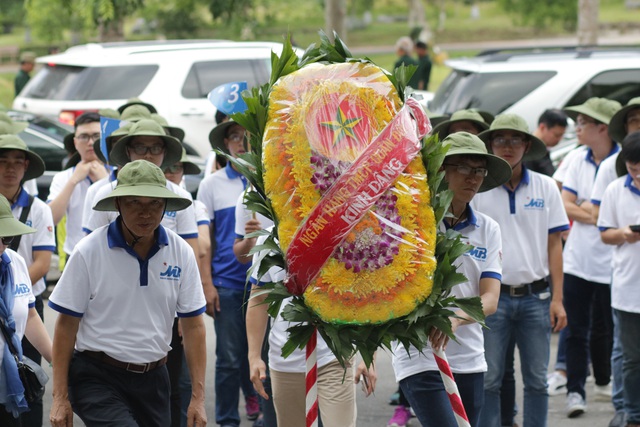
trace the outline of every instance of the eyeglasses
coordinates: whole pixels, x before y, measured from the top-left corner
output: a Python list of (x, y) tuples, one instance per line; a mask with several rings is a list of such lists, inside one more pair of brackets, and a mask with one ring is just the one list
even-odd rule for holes
[(576, 121), (576, 128), (581, 127), (579, 128), (583, 128), (591, 124), (597, 124), (597, 122), (595, 121), (589, 120), (585, 120), (581, 118)]
[(474, 168), (467, 165), (459, 164), (444, 164), (445, 166), (449, 166), (456, 167), (457, 172), (465, 176), (473, 175), (477, 177), (482, 178), (486, 177), (488, 173), (487, 169), (482, 167)]
[(225, 137), (230, 141), (236, 143), (241, 141), (244, 140), (245, 136), (244, 133), (233, 133)]
[(74, 138), (80, 142), (85, 143), (91, 141), (95, 141), (99, 139), (100, 139), (101, 134), (100, 133), (88, 134), (83, 134), (85, 133), (78, 135), (74, 136), (76, 137)]
[(182, 164), (177, 164), (170, 166), (165, 169), (165, 172), (172, 173), (174, 174), (177, 173), (183, 172), (184, 168)]
[(3, 245), (7, 246), (11, 245), (12, 241), (13, 241), (15, 236), (8, 236), (6, 237), (2, 237), (1, 240)]
[(128, 147), (137, 155), (144, 155), (150, 153), (153, 155), (158, 155), (164, 152), (165, 148), (164, 145), (155, 145), (151, 146), (139, 145), (133, 145)]
[(515, 148), (519, 148), (525, 145), (527, 141), (525, 138), (518, 136), (510, 138), (500, 137), (495, 137), (491, 139), (491, 143), (493, 147), (499, 148), (503, 148), (509, 146)]

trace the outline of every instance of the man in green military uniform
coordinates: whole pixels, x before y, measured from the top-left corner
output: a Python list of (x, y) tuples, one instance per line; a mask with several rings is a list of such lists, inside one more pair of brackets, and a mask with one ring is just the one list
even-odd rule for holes
[(18, 95), (30, 79), (30, 72), (34, 69), (36, 56), (33, 52), (23, 52), (20, 57), (20, 68), (14, 80), (15, 96), (19, 96)]

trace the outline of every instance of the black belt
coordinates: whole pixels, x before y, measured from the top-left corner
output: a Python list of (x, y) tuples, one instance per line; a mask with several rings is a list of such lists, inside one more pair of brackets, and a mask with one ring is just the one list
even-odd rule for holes
[(167, 356), (157, 361), (143, 364), (129, 363), (120, 361), (109, 356), (105, 352), (83, 351), (80, 354), (88, 356), (93, 359), (112, 366), (134, 373), (145, 373), (165, 365), (167, 361)]
[(509, 294), (512, 297), (521, 297), (540, 292), (548, 288), (549, 286), (548, 282), (544, 279), (541, 279), (528, 284), (518, 285), (513, 285), (501, 284), (501, 293)]

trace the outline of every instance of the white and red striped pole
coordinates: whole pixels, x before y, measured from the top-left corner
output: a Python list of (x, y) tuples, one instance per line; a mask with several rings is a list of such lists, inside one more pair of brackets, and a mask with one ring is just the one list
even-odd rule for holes
[(458, 389), (445, 354), (442, 348), (434, 348), (433, 353), (437, 364), (447, 393), (458, 425), (460, 427), (471, 427)]
[(316, 328), (306, 345), (306, 402), (305, 406), (306, 412), (306, 427), (318, 427), (318, 405), (317, 382), (317, 356), (316, 352), (317, 340), (317, 333)]

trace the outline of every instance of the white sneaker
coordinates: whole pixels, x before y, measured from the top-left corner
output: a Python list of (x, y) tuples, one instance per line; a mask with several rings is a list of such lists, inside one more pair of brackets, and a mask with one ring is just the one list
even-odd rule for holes
[(557, 371), (555, 371), (552, 373), (547, 375), (548, 388), (548, 392), (549, 396), (554, 396), (564, 394), (566, 390), (567, 379), (565, 375), (563, 375)]
[(594, 385), (594, 396), (597, 401), (601, 401), (606, 402), (610, 401), (612, 397), (612, 384), (610, 383), (607, 385), (599, 386), (598, 384)]
[(575, 392), (572, 392), (567, 395), (566, 411), (568, 418), (574, 418), (581, 415), (586, 412), (587, 406), (585, 401), (579, 393)]

